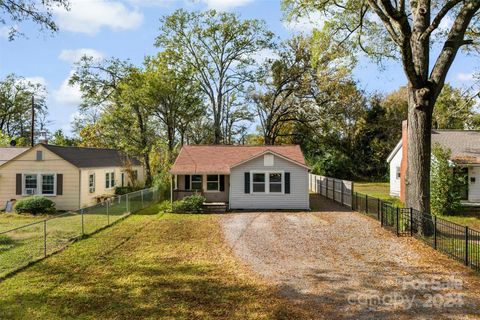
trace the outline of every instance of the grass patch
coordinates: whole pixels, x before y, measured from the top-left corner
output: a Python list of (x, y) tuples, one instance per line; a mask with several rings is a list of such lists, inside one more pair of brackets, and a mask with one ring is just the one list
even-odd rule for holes
[(15, 319), (228, 319), (285, 319), (316, 318), (312, 315), (306, 315), (296, 306), (277, 296), (274, 288), (255, 278), (233, 256), (229, 247), (225, 244), (218, 220), (219, 215), (204, 214), (200, 215), (184, 214), (155, 214), (159, 207), (153, 207), (136, 214), (108, 229), (70, 246), (64, 251), (32, 266), (0, 283), (0, 307), (2, 318)]
[(452, 216), (448, 215), (444, 215), (443, 216), (439, 216), (437, 217), (451, 222), (453, 222), (462, 225), (467, 226), (476, 230), (480, 231), (480, 218), (479, 216), (469, 215), (463, 216), (465, 215), (456, 215)]
[(394, 197), (390, 196), (389, 182), (354, 182), (354, 191), (360, 193), (383, 200), (393, 203), (396, 206), (403, 207), (403, 203), (401, 202), (399, 198)]

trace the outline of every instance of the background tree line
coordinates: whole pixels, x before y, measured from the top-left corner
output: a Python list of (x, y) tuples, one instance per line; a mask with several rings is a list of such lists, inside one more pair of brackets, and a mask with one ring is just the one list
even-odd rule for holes
[[(281, 42), (266, 27), (263, 21), (241, 18), (235, 14), (212, 11), (194, 12), (179, 10), (163, 19), (155, 43), (158, 48), (157, 55), (146, 57), (142, 65), (135, 65), (128, 61), (112, 58), (99, 61), (85, 55), (78, 63), (69, 83), (80, 86), (83, 100), (79, 108), (80, 114), (73, 123), (74, 137), (68, 137), (61, 131), (51, 133), (52, 144), (119, 148), (142, 159), (147, 169), (147, 183), (168, 178), (166, 172), (173, 161), (180, 146), (186, 144), (300, 144), (314, 172), (341, 178), (371, 180), (385, 179), (388, 172), (386, 158), (401, 137), (401, 121), (407, 118), (409, 100), (406, 86), (386, 95), (365, 92), (351, 74), (357, 63), (347, 48), (332, 45), (331, 37), (299, 36)], [(0, 129), (3, 136), (0, 140), (4, 145), (11, 137), (18, 138), (21, 145), (28, 135), (29, 100), (32, 94), (45, 97), (44, 88), (11, 74), (0, 82)], [(474, 95), (446, 85), (437, 100), (433, 118), (434, 127), (441, 129), (480, 129), (480, 118), (476, 112)], [(45, 99), (39, 99), (36, 107), (39, 114), (46, 115)], [(37, 128), (48, 128), (40, 116)]]

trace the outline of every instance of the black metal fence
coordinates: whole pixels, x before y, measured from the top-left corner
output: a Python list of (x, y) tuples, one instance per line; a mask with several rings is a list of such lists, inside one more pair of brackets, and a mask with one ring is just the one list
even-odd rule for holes
[(113, 197), (96, 205), (42, 219), (38, 219), (28, 224), (23, 224), (3, 231), (0, 225), (0, 279), (34, 262), (44, 258), (53, 253), (60, 251), (74, 241), (99, 230), (107, 227), (131, 214), (161, 201), (161, 194), (157, 188), (151, 188)]
[(420, 212), (411, 208), (401, 208), (387, 201), (356, 192), (352, 192), (351, 201), (350, 205), (346, 204), (338, 198), (328, 196), (328, 192), (314, 192), (330, 199), (340, 204), (367, 215), (379, 221), (383, 227), (393, 232), (398, 236), (412, 236), (424, 242), (439, 251), (461, 262), (477, 271), (480, 271), (480, 231), (454, 223), (430, 214)]

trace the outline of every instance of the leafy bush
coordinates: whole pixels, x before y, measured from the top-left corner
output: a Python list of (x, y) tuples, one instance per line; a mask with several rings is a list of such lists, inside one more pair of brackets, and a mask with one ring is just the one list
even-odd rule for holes
[(138, 185), (133, 185), (135, 186), (116, 187), (115, 188), (115, 195), (121, 195), (133, 192), (138, 191), (142, 189), (143, 189), (143, 187)]
[(34, 215), (39, 214), (47, 214), (56, 213), (55, 204), (52, 200), (42, 196), (33, 196), (31, 197), (25, 198), (18, 201), (15, 205), (15, 211), (18, 213), (29, 213)]
[(181, 200), (177, 201), (174, 202), (172, 208), (173, 212), (178, 213), (199, 213), (203, 212), (203, 203), (204, 203), (206, 199), (202, 196), (199, 194), (195, 194), (193, 195), (185, 198)]
[(431, 209), (433, 214), (438, 215), (445, 215), (452, 214), (461, 207), (460, 203), (461, 197), (461, 187), (462, 182), (465, 178), (465, 176), (455, 172), (455, 165), (450, 161), (451, 153), (449, 149), (442, 148), (439, 144), (435, 144), (432, 149), (432, 152), (434, 156), (431, 169)]
[(14, 243), (14, 240), (9, 237), (5, 235), (0, 235), (0, 245), (9, 245)]
[(169, 200), (165, 200), (159, 204), (159, 213), (167, 213), (172, 212), (172, 205), (170, 201)]

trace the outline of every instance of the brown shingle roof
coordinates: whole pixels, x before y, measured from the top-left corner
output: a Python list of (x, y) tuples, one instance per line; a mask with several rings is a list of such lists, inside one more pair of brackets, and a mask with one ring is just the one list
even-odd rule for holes
[(90, 148), (80, 147), (68, 147), (43, 144), (44, 147), (77, 167), (82, 168), (109, 167), (115, 167), (124, 166), (128, 160), (133, 165), (141, 165), (141, 162), (137, 159), (133, 157), (129, 157), (120, 151), (115, 149)]
[(30, 148), (24, 147), (0, 147), (0, 164), (12, 159), (13, 158), (24, 152), (28, 150)]
[(451, 150), (451, 156), (454, 161), (461, 163), (480, 163), (480, 131), (466, 130), (432, 130), (432, 146), (436, 143), (440, 144), (442, 146)]
[(187, 145), (182, 147), (178, 156), (170, 172), (173, 174), (206, 173), (229, 174), (232, 166), (260, 155), (268, 151), (275, 153), (303, 166), (306, 166), (305, 160), (299, 145), (271, 146), (230, 146), (220, 145), (216, 146), (196, 145)]

